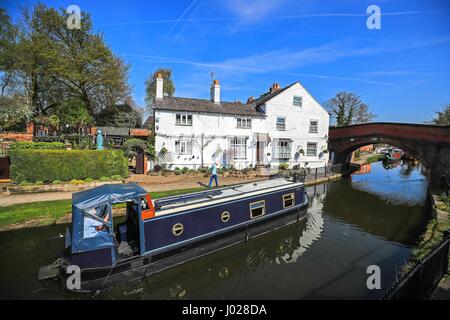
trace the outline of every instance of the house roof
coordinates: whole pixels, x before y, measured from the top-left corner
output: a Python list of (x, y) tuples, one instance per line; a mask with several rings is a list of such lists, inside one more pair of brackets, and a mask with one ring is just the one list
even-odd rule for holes
[(257, 106), (262, 104), (273, 98), (279, 94), (283, 92), (288, 89), (294, 85), (298, 83), (299, 82), (295, 82), (285, 87), (275, 91), (271, 92), (267, 92), (263, 94), (258, 98), (254, 101), (251, 103), (256, 106)]
[(263, 94), (257, 99), (248, 104), (243, 104), (240, 102), (225, 102), (215, 103), (206, 99), (199, 99), (175, 97), (165, 97), (162, 99), (157, 99), (153, 108), (157, 110), (188, 111), (186, 112), (199, 112), (249, 116), (264, 116), (264, 112), (258, 111), (258, 106), (264, 103), (298, 83), (299, 82), (295, 82), (274, 92), (267, 92)]
[(225, 102), (215, 103), (209, 100), (203, 99), (198, 99), (174, 97), (166, 97), (155, 101), (154, 110), (166, 110), (181, 111), (196, 112), (213, 113), (248, 116), (263, 116), (265, 115), (257, 110), (255, 104), (243, 104), (240, 102)]

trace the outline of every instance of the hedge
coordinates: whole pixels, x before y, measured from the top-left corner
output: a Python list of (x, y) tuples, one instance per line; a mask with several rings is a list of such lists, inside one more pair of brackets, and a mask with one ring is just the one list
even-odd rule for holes
[(84, 179), (88, 177), (96, 179), (106, 176), (109, 177), (119, 175), (122, 177), (126, 177), (128, 173), (128, 162), (121, 150), (22, 150), (19, 149), (10, 151), (11, 168), (10, 166), (12, 180), (16, 183), (24, 181), (33, 182), (38, 181), (51, 182), (55, 180), (68, 181), (75, 179)]
[(10, 150), (27, 149), (52, 150), (65, 150), (65, 144), (61, 142), (37, 142), (25, 141), (21, 141), (19, 142), (15, 142), (10, 145)]

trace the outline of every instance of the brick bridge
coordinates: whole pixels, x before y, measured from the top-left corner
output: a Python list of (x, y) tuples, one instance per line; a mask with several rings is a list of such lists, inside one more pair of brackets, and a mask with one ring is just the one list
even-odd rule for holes
[(429, 180), (431, 184), (436, 186), (440, 184), (441, 176), (445, 176), (449, 182), (450, 178), (450, 126), (439, 126), (419, 124), (391, 123), (378, 122), (341, 127), (330, 127), (329, 132), (329, 146), (330, 154), (334, 156), (334, 163), (348, 163), (351, 157), (351, 153), (360, 147), (370, 144), (381, 143), (388, 144), (399, 148), (413, 155), (427, 168)]

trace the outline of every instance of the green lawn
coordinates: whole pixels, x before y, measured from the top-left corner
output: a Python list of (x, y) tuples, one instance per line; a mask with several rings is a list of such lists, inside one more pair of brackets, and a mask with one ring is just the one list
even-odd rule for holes
[[(42, 224), (46, 224), (51, 223), (67, 214), (71, 212), (71, 200), (57, 200), (53, 201), (46, 201), (13, 205), (9, 206), (0, 207), (0, 227), (4, 227), (12, 224), (23, 223), (28, 221), (37, 219), (41, 220)], [(150, 192), (151, 199), (155, 199), (175, 195), (199, 191), (206, 189), (199, 187), (200, 188), (185, 189), (155, 192)]]

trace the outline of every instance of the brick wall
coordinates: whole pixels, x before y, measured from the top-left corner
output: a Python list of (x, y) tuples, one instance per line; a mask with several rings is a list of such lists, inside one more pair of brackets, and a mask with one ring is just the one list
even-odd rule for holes
[(12, 142), (17, 141), (32, 141), (33, 139), (33, 135), (32, 133), (18, 132), (6, 132), (4, 133), (0, 133), (0, 141), (5, 141), (3, 142), (10, 141)]

